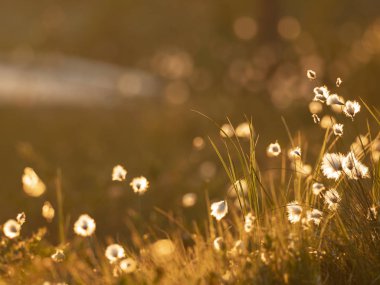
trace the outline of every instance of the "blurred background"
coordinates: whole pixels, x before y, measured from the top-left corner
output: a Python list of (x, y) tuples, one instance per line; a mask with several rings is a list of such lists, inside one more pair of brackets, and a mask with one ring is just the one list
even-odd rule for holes
[[(308, 106), (313, 97), (312, 89), (317, 85), (324, 84), (347, 99), (363, 98), (371, 105), (379, 105), (377, 85), (380, 72), (380, 2), (375, 0), (318, 1), (242, 0), (238, 1), (126, 0), (100, 1), (13, 1), (3, 0), (0, 11), (0, 131), (1, 184), (0, 217), (4, 221), (22, 211), (27, 213), (27, 231), (46, 224), (40, 214), (43, 202), (48, 200), (56, 207), (54, 178), (58, 168), (62, 169), (65, 213), (72, 223), (80, 213), (88, 213), (96, 219), (98, 237), (110, 235), (127, 239), (131, 223), (142, 229), (167, 227), (167, 219), (157, 213), (154, 207), (178, 214), (183, 213), (187, 223), (206, 215), (205, 197), (206, 189), (211, 199), (224, 199), (228, 187), (227, 178), (208, 142), (207, 136), (217, 137), (219, 132), (213, 123), (193, 111), (197, 110), (211, 117), (219, 124), (225, 123), (228, 116), (235, 125), (243, 122), (246, 116), (253, 119), (259, 137), (258, 160), (266, 167), (265, 147), (276, 140), (288, 147), (288, 139), (281, 120), (283, 115), (293, 132), (300, 130), (317, 140), (312, 130), (319, 127), (314, 125)], [(47, 192), (39, 198), (28, 197), (22, 190), (21, 176), (26, 166), (32, 166), (47, 185)], [(128, 184), (134, 176), (145, 175), (152, 185), (144, 196), (134, 195)], [(127, 182), (111, 182), (111, 171), (117, 163), (128, 169)], [(183, 208), (182, 195), (195, 192), (199, 200), (193, 207)], [(317, 79), (311, 82), (305, 76), (309, 68), (317, 72)], [(339, 89), (334, 85), (338, 76), (344, 81)], [(310, 158), (319, 150), (310, 149)], [(56, 228), (55, 222), (47, 227)]]

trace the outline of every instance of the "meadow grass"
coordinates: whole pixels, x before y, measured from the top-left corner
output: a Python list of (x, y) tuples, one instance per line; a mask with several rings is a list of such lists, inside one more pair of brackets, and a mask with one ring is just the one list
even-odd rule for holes
[[(132, 243), (127, 245), (121, 243), (118, 239), (101, 242), (96, 238), (96, 222), (89, 215), (82, 215), (72, 226), (63, 211), (64, 195), (61, 185), (61, 174), (58, 169), (56, 183), (57, 205), (57, 229), (60, 242), (57, 246), (48, 242), (46, 228), (38, 229), (30, 238), (21, 235), (23, 223), (34, 217), (17, 216), (3, 225), (3, 234), (0, 244), (0, 284), (221, 284), (380, 284), (380, 235), (378, 211), (380, 199), (380, 168), (379, 164), (380, 148), (380, 139), (377, 134), (380, 123), (380, 111), (360, 101), (366, 108), (359, 113), (359, 103), (334, 98), (323, 88), (314, 90), (315, 98), (320, 104), (337, 105), (322, 135), (321, 141), (309, 142), (298, 132), (295, 136), (283, 117), (284, 127), (289, 137), (288, 147), (279, 144), (274, 140), (267, 150), (268, 158), (277, 166), (270, 169), (261, 169), (256, 159), (256, 148), (260, 142), (259, 131), (254, 128), (253, 122), (249, 117), (240, 127), (234, 128), (231, 120), (220, 127), (216, 122), (221, 138), (210, 137), (209, 141), (221, 163), (230, 182), (231, 186), (220, 201), (210, 201), (206, 192), (205, 197), (209, 215), (205, 216), (203, 225), (194, 223), (192, 227), (185, 226), (181, 219), (156, 208), (175, 228), (168, 233), (166, 229), (152, 230), (148, 235), (140, 233), (132, 223), (128, 223)], [(23, 178), (25, 192), (37, 196), (45, 191), (43, 183), (35, 172), (29, 169)], [(149, 182), (142, 176), (132, 179), (131, 186), (133, 191), (143, 199), (143, 194), (149, 190)], [(313, 166), (307, 164), (307, 150), (313, 145), (320, 147)], [(121, 166), (116, 166), (112, 178), (124, 182), (127, 171)], [(365, 124), (358, 125), (356, 118), (366, 112), (370, 115)], [(338, 121), (346, 120), (343, 128), (332, 123), (334, 115)], [(70, 240), (66, 238), (73, 228), (77, 236)], [(317, 125), (314, 131), (323, 132)], [(318, 122), (317, 113), (312, 117)]]

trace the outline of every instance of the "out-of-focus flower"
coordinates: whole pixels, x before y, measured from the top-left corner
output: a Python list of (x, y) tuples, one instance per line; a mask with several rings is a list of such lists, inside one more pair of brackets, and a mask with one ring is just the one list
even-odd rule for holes
[(226, 201), (222, 200), (223, 201), (216, 202), (212, 204), (211, 205), (211, 215), (215, 217), (218, 221), (222, 219), (228, 212), (228, 205)]
[(22, 179), (23, 189), (26, 194), (33, 197), (38, 197), (42, 195), (46, 190), (46, 187), (42, 180), (41, 180), (32, 168), (28, 167), (27, 166), (24, 170), (24, 175), (23, 173)]
[(187, 208), (195, 205), (197, 201), (197, 195), (194, 193), (188, 193), (184, 195), (183, 194), (182, 201), (182, 206)]
[(226, 137), (233, 137), (234, 135), (234, 128), (230, 125), (232, 124), (223, 124), (221, 127), (220, 131), (220, 135), (225, 138)]
[(287, 204), (287, 208), (288, 220), (293, 224), (298, 222), (301, 220), (302, 208), (297, 201), (293, 201), (293, 202)]
[(112, 176), (112, 180), (115, 181), (124, 181), (126, 177), (127, 173), (126, 169), (122, 166), (120, 165), (116, 165), (113, 169)]
[(338, 153), (326, 153), (323, 158), (321, 168), (324, 175), (329, 179), (333, 179), (338, 180), (343, 172), (342, 162), (344, 157), (342, 154)]
[(51, 222), (53, 219), (55, 215), (55, 211), (53, 207), (49, 201), (45, 201), (43, 206), (42, 209), (42, 216), (49, 222)]
[(290, 159), (294, 160), (302, 158), (301, 157), (301, 149), (300, 147), (296, 147), (291, 149), (290, 149), (288, 154)]
[(342, 124), (334, 124), (333, 127), (333, 131), (336, 136), (342, 136), (343, 134), (343, 129), (344, 125)]
[(330, 128), (336, 123), (336, 119), (332, 116), (326, 115), (324, 116), (323, 116), (320, 123), (320, 127), (324, 129)]
[(135, 194), (136, 193), (141, 195), (143, 194), (148, 190), (149, 186), (149, 181), (143, 176), (139, 176), (141, 177), (135, 177), (130, 184)]
[(344, 106), (343, 111), (346, 116), (352, 118), (350, 119), (354, 120), (354, 116), (359, 112), (360, 112), (361, 107), (359, 103), (356, 101), (347, 101)]
[(238, 194), (240, 197), (244, 197), (247, 195), (248, 191), (248, 184), (246, 180), (247, 179), (240, 179), (236, 181), (235, 181), (233, 185), (230, 185), (229, 189), (228, 190), (228, 195), (231, 197), (237, 197)]
[(202, 150), (205, 146), (205, 142), (203, 138), (198, 136), (193, 139), (193, 147), (197, 150)]
[(155, 261), (160, 262), (164, 262), (172, 258), (176, 248), (174, 243), (169, 239), (160, 239), (152, 244), (150, 248), (153, 257)]
[(9, 219), (3, 226), (3, 232), (5, 236), (11, 239), (18, 237), (20, 234), (21, 229), (21, 225), (15, 220), (13, 219)]
[(94, 220), (89, 215), (85, 214), (82, 214), (75, 223), (74, 226), (74, 232), (78, 235), (85, 237), (90, 236), (94, 233), (96, 228), (96, 224)]
[(136, 270), (137, 266), (137, 264), (135, 260), (131, 258), (127, 258), (120, 261), (119, 266), (122, 272), (126, 274), (128, 274), (132, 273)]
[(121, 245), (117, 244), (111, 244), (106, 248), (105, 253), (106, 258), (108, 259), (110, 263), (113, 263), (125, 257), (125, 251), (123, 247)]
[(251, 138), (251, 133), (250, 124), (246, 122), (242, 122), (244, 123), (239, 124), (236, 128), (235, 132), (238, 137), (247, 138)]
[(325, 203), (328, 207), (328, 209), (332, 211), (336, 211), (339, 205), (339, 203), (341, 200), (341, 198), (338, 192), (334, 189), (331, 189), (327, 191), (324, 196), (325, 202)]
[(281, 149), (280, 145), (277, 141), (274, 143), (270, 143), (266, 150), (268, 158), (269, 157), (276, 157), (281, 153)]

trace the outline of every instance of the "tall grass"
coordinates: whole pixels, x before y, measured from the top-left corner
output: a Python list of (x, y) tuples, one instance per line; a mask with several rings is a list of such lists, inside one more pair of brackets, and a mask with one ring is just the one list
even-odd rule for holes
[[(251, 119), (245, 117), (249, 135), (240, 136), (229, 119), (230, 133), (214, 122), (222, 135), (221, 139), (210, 136), (209, 140), (231, 184), (230, 192), (223, 193), (223, 198), (229, 206), (229, 213), (219, 221), (212, 218), (209, 211), (204, 221), (205, 233), (201, 229), (203, 225), (195, 224), (189, 229), (178, 219), (157, 208), (158, 213), (166, 217), (176, 230), (165, 232), (166, 238), (159, 241), (154, 230), (148, 235), (141, 235), (133, 224), (129, 224), (132, 242), (122, 259), (112, 260), (104, 254), (105, 248), (91, 232), (88, 237), (77, 237), (70, 241), (66, 241), (61, 172), (57, 172), (56, 189), (58, 205), (58, 223), (60, 243), (57, 247), (49, 244), (44, 237), (46, 230), (40, 230), (30, 238), (20, 237), (12, 238), (2, 237), (0, 245), (0, 266), (1, 284), (57, 284), (62, 281), (71, 284), (380, 284), (380, 221), (377, 213), (380, 200), (380, 168), (378, 156), (379, 149), (374, 148), (379, 139), (380, 112), (362, 102), (372, 118), (364, 125), (349, 121), (346, 125), (358, 139), (354, 145), (344, 137), (337, 137), (332, 128), (327, 128), (320, 142), (301, 141), (301, 135), (294, 135), (284, 119), (283, 123), (289, 138), (288, 147), (282, 146), (282, 154), (272, 159), (277, 166), (273, 169), (261, 169), (257, 160), (257, 147), (260, 143), (260, 139)], [(347, 153), (353, 151), (356, 157), (351, 170), (356, 175), (354, 180), (344, 169), (337, 169), (341, 172), (337, 179), (327, 179), (325, 171), (326, 153)], [(312, 167), (306, 167), (307, 147), (313, 144), (321, 145)], [(326, 202), (331, 189), (335, 189), (341, 198), (332, 206)], [(360, 162), (369, 166), (368, 178), (358, 176)], [(302, 151), (299, 155), (288, 158), (287, 151), (299, 146)], [(125, 257), (136, 263), (136, 267), (125, 268), (121, 265)], [(318, 194), (313, 193), (314, 183), (322, 183), (326, 189)], [(313, 220), (311, 214), (314, 208), (322, 214)], [(58, 247), (64, 256), (54, 255)], [(253, 223), (247, 228), (248, 216)], [(208, 210), (211, 203), (206, 195)], [(117, 240), (109, 240), (108, 244), (117, 243)]]

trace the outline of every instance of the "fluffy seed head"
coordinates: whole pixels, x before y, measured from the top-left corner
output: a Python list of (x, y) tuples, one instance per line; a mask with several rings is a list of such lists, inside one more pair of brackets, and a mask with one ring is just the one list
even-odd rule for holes
[(120, 261), (119, 266), (122, 272), (126, 274), (128, 274), (132, 273), (136, 270), (137, 266), (137, 264), (135, 260), (131, 258), (127, 258)]
[(18, 237), (20, 234), (21, 229), (21, 225), (15, 220), (13, 219), (9, 219), (3, 226), (3, 232), (5, 236), (11, 239)]
[(211, 205), (211, 215), (215, 217), (218, 221), (222, 219), (228, 212), (228, 205), (226, 201), (222, 200), (223, 201), (216, 202), (212, 204)]
[(127, 173), (126, 169), (122, 166), (121, 165), (117, 165), (113, 168), (112, 175), (112, 181), (124, 181), (126, 177)]
[(22, 179), (23, 189), (26, 194), (33, 197), (38, 197), (42, 195), (46, 190), (46, 186), (45, 185), (32, 168), (28, 167), (27, 166), (24, 170), (24, 175), (23, 173)]
[(288, 220), (293, 224), (298, 222), (301, 220), (302, 208), (297, 201), (293, 201), (293, 202), (287, 204), (287, 208)]
[(117, 244), (111, 244), (106, 248), (105, 253), (106, 258), (108, 259), (110, 263), (113, 263), (125, 257), (125, 253), (124, 249), (121, 245)]
[(267, 156), (270, 157), (276, 157), (281, 153), (281, 149), (280, 144), (276, 141), (275, 143), (271, 143), (267, 148), (266, 153), (267, 151)]
[(344, 157), (342, 154), (338, 153), (326, 153), (323, 158), (321, 168), (324, 175), (329, 179), (333, 179), (338, 180), (342, 174), (343, 169), (342, 166), (342, 161)]
[(314, 195), (318, 195), (323, 191), (325, 190), (325, 186), (321, 183), (315, 182), (317, 183), (313, 183), (312, 187), (312, 191)]
[(96, 224), (94, 220), (89, 215), (85, 214), (82, 214), (75, 223), (74, 226), (74, 231), (77, 235), (85, 237), (91, 236), (95, 231), (96, 227)]
[(316, 79), (316, 72), (312, 70), (308, 69), (306, 74), (308, 79), (312, 80)]
[(343, 111), (346, 116), (352, 118), (350, 119), (354, 120), (354, 116), (359, 112), (360, 112), (361, 107), (359, 103), (356, 101), (347, 101), (344, 106)]
[(333, 125), (333, 131), (336, 136), (342, 136), (343, 134), (343, 129), (344, 125), (342, 124), (337, 123)]
[(324, 103), (329, 96), (330, 93), (326, 86), (319, 86), (321, 87), (316, 87), (313, 89), (314, 95), (315, 95), (313, 100), (316, 101), (318, 101)]
[(349, 179), (353, 179), (357, 180), (360, 179), (369, 178), (370, 176), (368, 167), (361, 163), (355, 156), (354, 152), (351, 151), (343, 158), (342, 165), (344, 172), (347, 176)]
[(342, 83), (343, 82), (341, 78), (339, 76), (336, 81), (336, 86), (339, 87), (340, 87), (340, 86)]
[(300, 159), (301, 157), (301, 148), (297, 146), (298, 147), (295, 147), (289, 150), (288, 155), (291, 160), (293, 160)]
[(339, 203), (341, 200), (341, 198), (338, 192), (334, 189), (331, 189), (327, 191), (324, 196), (325, 202), (325, 203), (328, 207), (328, 209), (332, 211), (336, 211), (339, 205)]
[(314, 209), (307, 211), (307, 220), (308, 222), (312, 222), (316, 225), (319, 225), (321, 221), (323, 214), (323, 212), (318, 210), (319, 209)]
[(45, 201), (43, 206), (42, 209), (42, 216), (49, 222), (51, 222), (53, 219), (55, 215), (55, 211), (53, 207), (49, 201)]
[(148, 190), (149, 186), (149, 181), (143, 176), (139, 176), (141, 177), (136, 177), (131, 181), (130, 185), (135, 193), (142, 195), (143, 194)]

